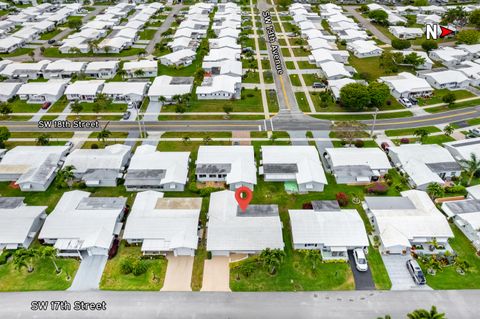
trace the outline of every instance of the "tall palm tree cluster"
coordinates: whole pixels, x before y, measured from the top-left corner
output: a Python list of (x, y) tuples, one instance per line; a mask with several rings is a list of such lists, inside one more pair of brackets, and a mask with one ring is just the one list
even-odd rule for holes
[(58, 266), (56, 262), (56, 249), (50, 246), (40, 246), (37, 248), (32, 248), (28, 249), (22, 248), (15, 251), (12, 261), (16, 269), (20, 270), (26, 267), (28, 272), (33, 272), (35, 263), (38, 259), (45, 258), (50, 258), (55, 268), (57, 274), (61, 272), (61, 270)]

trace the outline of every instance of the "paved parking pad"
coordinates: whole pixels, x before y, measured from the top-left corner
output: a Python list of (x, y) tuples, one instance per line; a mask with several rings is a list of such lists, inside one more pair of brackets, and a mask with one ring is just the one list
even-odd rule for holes
[(190, 256), (179, 256), (167, 255), (168, 264), (163, 289), (162, 287), (161, 291), (191, 291), (191, 280), (192, 276), (193, 266), (194, 257)]
[(81, 262), (78, 270), (71, 286), (68, 290), (72, 291), (76, 291), (97, 290), (108, 258), (108, 256), (84, 256)]
[(423, 289), (432, 290), (427, 285), (421, 286), (416, 285), (406, 267), (406, 262), (412, 257), (408, 256), (398, 255), (382, 255), (382, 258), (392, 283), (392, 287), (391, 290), (412, 290)]
[(229, 257), (218, 256), (214, 256), (209, 260), (205, 260), (202, 287), (201, 291), (231, 291), (229, 285), (229, 281), (230, 271), (229, 267), (230, 261)]

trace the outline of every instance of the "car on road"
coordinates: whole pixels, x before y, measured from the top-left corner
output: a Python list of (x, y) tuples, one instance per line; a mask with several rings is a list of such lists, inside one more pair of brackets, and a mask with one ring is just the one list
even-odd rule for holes
[(413, 106), (412, 102), (407, 98), (401, 98), (400, 97), (399, 102), (407, 108), (409, 108)]
[(475, 129), (471, 129), (469, 132), (469, 135), (472, 135), (476, 137), (480, 137), (480, 128), (473, 128)]
[(50, 107), (52, 103), (50, 102), (44, 102), (41, 108), (45, 110), (49, 108)]
[(50, 41), (49, 39), (47, 43), (50, 44), (50, 45), (55, 43), (57, 41), (53, 39), (50, 39)]
[(417, 285), (425, 285), (426, 283), (426, 279), (421, 268), (420, 267), (417, 261), (413, 259), (409, 259), (406, 263), (407, 268), (414, 281)]
[(356, 269), (361, 272), (364, 272), (368, 270), (368, 266), (366, 257), (364, 252), (363, 249), (359, 248), (355, 248), (357, 249), (354, 249), (353, 253)]
[(128, 111), (123, 114), (123, 118), (124, 120), (128, 120), (130, 117), (131, 113), (132, 112)]

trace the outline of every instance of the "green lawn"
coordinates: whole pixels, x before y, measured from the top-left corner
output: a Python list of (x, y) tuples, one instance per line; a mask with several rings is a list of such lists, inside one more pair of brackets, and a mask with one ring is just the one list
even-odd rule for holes
[[(360, 58), (353, 56), (355, 55), (350, 55), (349, 59), (349, 63), (355, 68), (358, 73), (358, 75), (367, 80), (372, 81), (377, 79), (382, 76), (391, 75), (386, 73), (385, 70), (380, 67), (380, 57), (376, 57)], [(398, 72), (408, 71), (412, 71), (412, 68), (408, 67), (398, 66)]]
[(39, 111), (42, 105), (40, 104), (33, 104), (29, 103), (28, 104), (26, 100), (20, 100), (17, 96), (12, 103), (8, 103), (12, 110), (12, 113), (35, 113)]
[[(426, 139), (423, 144), (438, 144), (440, 145), (444, 143), (454, 141), (455, 139), (449, 136), (448, 136), (441, 134), (442, 135), (428, 136)], [(414, 143), (419, 139), (415, 138), (409, 138), (409, 142), (412, 143)], [(392, 139), (393, 142), (398, 145), (399, 143), (400, 145), (400, 139)]]
[(10, 53), (2, 53), (0, 54), (0, 58), (16, 57), (17, 56), (26, 55), (34, 50), (35, 49), (29, 48), (20, 48)]
[(372, 273), (373, 280), (377, 289), (384, 290), (390, 290), (392, 285), (389, 276), (382, 259), (379, 251), (371, 246), (369, 246), (368, 253), (367, 257), (369, 266)]
[[(11, 138), (37, 138), (39, 134), (38, 132), (11, 132)], [(48, 132), (47, 134), (52, 138), (70, 138), (75, 134), (72, 132)]]
[(72, 259), (61, 258), (56, 259), (57, 266), (63, 270), (57, 276), (55, 268), (50, 258), (41, 258), (34, 262), (34, 271), (30, 273), (24, 268), (17, 270), (11, 259), (5, 264), (0, 266), (0, 291), (33, 291), (56, 290), (65, 290), (70, 287), (71, 284), (79, 265), (79, 261)]
[(295, 95), (299, 109), (303, 112), (309, 112), (311, 111), (305, 94), (304, 92), (295, 92)]
[(390, 130), (386, 130), (385, 132), (386, 136), (400, 136), (413, 135), (415, 131), (419, 129), (423, 129), (430, 133), (442, 132), (441, 131), (441, 130), (434, 126), (425, 126), (427, 127), (412, 128), (400, 129)]
[(454, 238), (449, 240), (450, 245), (457, 254), (460, 259), (469, 262), (470, 268), (465, 275), (461, 275), (456, 272), (456, 267), (454, 266), (447, 267), (442, 270), (437, 272), (435, 276), (427, 274), (423, 265), (424, 272), (426, 275), (428, 285), (434, 289), (480, 289), (480, 258), (476, 255), (476, 251), (470, 242), (458, 228), (454, 225), (451, 226), (452, 230), (454, 234)]
[(40, 40), (49, 40), (51, 39), (60, 33), (62, 30), (58, 28), (55, 29), (49, 32), (44, 33), (40, 36)]
[(259, 73), (257, 72), (246, 72), (242, 78), (242, 82), (245, 83), (260, 83)]
[(289, 75), (292, 85), (295, 86), (301, 86), (301, 81), (300, 83), (299, 75), (297, 74), (291, 74)]
[(427, 105), (431, 105), (435, 104), (444, 103), (442, 100), (443, 96), (449, 93), (453, 93), (456, 97), (457, 100), (459, 100), (467, 98), (474, 97), (475, 95), (469, 91), (465, 90), (457, 90), (451, 91), (447, 89), (435, 89), (432, 97), (426, 99), (420, 98), (419, 97), (418, 102), (420, 106)]
[(267, 90), (266, 92), (268, 107), (269, 112), (278, 112), (279, 110), (279, 106), (277, 97), (276, 92), (275, 90)]
[(152, 29), (145, 29), (139, 32), (139, 36), (140, 40), (149, 40), (153, 39), (154, 36), (157, 31), (158, 30)]
[(109, 260), (106, 265), (100, 284), (100, 289), (105, 290), (149, 290), (156, 291), (160, 290), (163, 286), (167, 265), (167, 261), (165, 257), (160, 257), (153, 259), (144, 259), (148, 266), (148, 270), (144, 274), (136, 276), (132, 274), (122, 274), (120, 270), (120, 264), (123, 259), (127, 257), (141, 258), (142, 254), (140, 246), (126, 246), (126, 243), (122, 241), (117, 254), (114, 258)]
[[(311, 52), (305, 48), (304, 49), (300, 48), (293, 48), (292, 50), (296, 58), (297, 57), (306, 57), (312, 54), (311, 53)], [(311, 63), (311, 68), (314, 67)], [(307, 62), (308, 64), (308, 61), (304, 61), (302, 62)]]
[[(316, 69), (317, 67), (313, 64), (312, 64), (307, 61), (297, 61), (297, 66), (298, 64), (299, 69)], [(311, 75), (309, 74), (304, 74), (304, 76), (307, 75)]]
[(46, 57), (67, 58), (72, 57), (72, 58), (79, 57), (122, 57), (138, 55), (145, 50), (138, 48), (131, 48), (124, 50), (119, 53), (91, 53), (93, 52), (85, 53), (71, 53), (63, 54), (57, 49), (59, 48), (52, 47), (46, 48), (43, 54)]
[(229, 132), (180, 132), (174, 131), (176, 132), (166, 132), (162, 134), (161, 138), (182, 138), (186, 136), (187, 136), (191, 138), (203, 138), (207, 137), (214, 138), (231, 138), (233, 133)]
[(452, 105), (447, 105), (429, 108), (427, 108), (424, 110), (430, 113), (437, 113), (458, 109), (471, 107), (478, 106), (480, 103), (480, 99), (474, 99), (472, 100), (463, 102), (459, 102), (455, 103)]
[[(352, 113), (351, 114), (345, 115), (312, 115), (313, 117), (321, 119), (335, 120), (339, 121), (344, 120), (371, 120), (373, 119), (373, 115), (358, 114)], [(378, 114), (377, 119), (384, 119), (399, 118), (412, 117), (413, 115), (414, 114), (409, 111), (399, 111), (401, 112), (387, 113), (382, 113)]]

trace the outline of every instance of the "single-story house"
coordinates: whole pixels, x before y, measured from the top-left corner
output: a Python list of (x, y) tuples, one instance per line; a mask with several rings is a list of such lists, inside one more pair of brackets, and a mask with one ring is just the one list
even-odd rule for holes
[(341, 79), (333, 80), (333, 79), (328, 81), (328, 87), (329, 89), (336, 101), (340, 101), (340, 91), (345, 85), (353, 83), (356, 83), (357, 81), (350, 78), (339, 78)]
[(480, 158), (480, 137), (472, 138), (473, 139), (455, 141), (451, 142), (443, 143), (444, 147), (447, 149), (457, 162), (464, 160), (470, 160), (472, 153), (478, 158)]
[(81, 102), (90, 102), (90, 103), (95, 101), (97, 94), (101, 93), (105, 80), (87, 80), (85, 81), (77, 81), (72, 83), (68, 85), (64, 93), (66, 97), (69, 101), (73, 101), (77, 100)]
[(424, 32), (421, 28), (415, 28), (400, 26), (390, 26), (388, 29), (393, 35), (399, 39), (414, 39), (420, 37), (422, 37)]
[(418, 56), (424, 59), (423, 63), (416, 66), (415, 67), (416, 69), (423, 70), (431, 70), (434, 62), (431, 60), (427, 53), (422, 51), (403, 50), (399, 50), (397, 51), (393, 51), (391, 52), (396, 53), (401, 52), (404, 57), (410, 54), (414, 53)]
[(205, 76), (201, 85), (196, 88), (197, 99), (223, 99), (221, 100), (240, 99), (242, 80), (241, 76), (220, 75), (214, 76)]
[(373, 147), (375, 148), (326, 148), (323, 155), (325, 158), (338, 184), (342, 184), (369, 183), (377, 180), (386, 174), (391, 167), (391, 165), (385, 153), (379, 148)]
[[(453, 233), (449, 225), (447, 220), (434, 204), (427, 193), (419, 190), (409, 190), (401, 192), (401, 197), (387, 197), (381, 196), (371, 197), (367, 196), (363, 205), (369, 219), (380, 242), (380, 251), (384, 254), (398, 254), (409, 255), (412, 250), (419, 254), (436, 254), (440, 252), (452, 251), (447, 240), (454, 237)], [(435, 248), (431, 243), (435, 240), (440, 247)]]
[(87, 186), (92, 187), (115, 187), (119, 178), (122, 178), (124, 172), (130, 158), (131, 147), (126, 145), (117, 144), (107, 146), (103, 149), (75, 149), (65, 160), (63, 168), (64, 167), (72, 166), (75, 177), (84, 181)]
[(475, 185), (466, 188), (468, 196), (467, 194), (467, 197), (469, 199), (473, 199), (480, 200), (480, 185)]
[(49, 60), (41, 60), (41, 61), (30, 63), (13, 62), (6, 65), (2, 71), (0, 71), (0, 75), (10, 78), (32, 79), (36, 79), (40, 77), (46, 67), (50, 62)]
[(187, 66), (191, 64), (195, 60), (196, 56), (196, 52), (190, 49), (185, 49), (177, 51), (161, 56), (160, 59), (160, 63), (167, 66)]
[(234, 60), (228, 60), (224, 61), (203, 62), (202, 67), (207, 75), (214, 76), (219, 75), (223, 75), (236, 76), (241, 77), (243, 74), (242, 62)]
[(173, 96), (179, 95), (190, 94), (193, 88), (193, 77), (174, 77), (163, 75), (155, 78), (149, 89), (147, 94), (151, 101), (157, 102), (160, 101), (160, 97), (164, 97), (166, 99), (165, 103), (171, 103)]
[(0, 252), (4, 250), (14, 250), (20, 248), (29, 248), (30, 245), (34, 240), (44, 221), (47, 216), (46, 212), (47, 206), (27, 206), (24, 202), (24, 197), (0, 197)]
[(467, 60), (469, 57), (469, 53), (464, 50), (456, 48), (450, 47), (442, 47), (431, 51), (430, 50), (429, 55), (431, 59), (440, 62), (446, 66), (450, 67), (458, 64), (463, 61)]
[(396, 75), (380, 77), (379, 82), (385, 83), (390, 89), (391, 94), (396, 98), (427, 97), (431, 96), (433, 92), (433, 89), (427, 81), (423, 78), (418, 77), (408, 72), (402, 72)]
[(124, 63), (123, 68), (126, 72), (128, 77), (132, 78), (137, 77), (156, 77), (158, 72), (158, 65), (157, 61), (149, 60), (140, 60), (138, 61), (130, 61)]
[(79, 62), (61, 59), (62, 60), (56, 60), (48, 64), (42, 72), (45, 79), (57, 79), (72, 78), (73, 75), (78, 75), (84, 71), (87, 63), (85, 62)]
[(262, 154), (262, 165), (260, 168), (260, 175), (264, 175), (265, 181), (274, 182), (284, 182), (288, 191), (293, 192), (301, 192), (322, 191), (327, 182), (317, 149), (313, 146), (296, 146), (262, 146), (261, 150)]
[(154, 190), (169, 191), (183, 191), (188, 179), (189, 158), (190, 152), (161, 152), (157, 151), (155, 146), (149, 145), (142, 145), (137, 147), (136, 151), (131, 158), (128, 170), (125, 176), (125, 186), (128, 191)]
[(308, 58), (309, 62), (316, 65), (318, 68), (323, 63), (330, 61), (334, 61), (342, 63), (347, 63), (348, 61), (349, 55), (348, 51), (342, 50), (331, 50), (320, 48), (321, 49), (316, 49), (311, 51), (311, 55)]
[(347, 50), (351, 51), (356, 57), (361, 58), (372, 57), (381, 55), (383, 51), (383, 49), (377, 46), (375, 41), (371, 40), (356, 40), (347, 43)]
[(5, 102), (14, 97), (16, 94), (18, 90), (22, 85), (24, 83), (18, 82), (0, 82), (0, 101)]
[(202, 198), (163, 198), (163, 193), (154, 191), (145, 191), (137, 194), (133, 205), (128, 217), (123, 235), (123, 239), (130, 244), (141, 244), (141, 250), (144, 255), (164, 255), (172, 251), (174, 256), (194, 256), (199, 242), (199, 238), (197, 229), (202, 202)]
[(452, 219), (465, 236), (470, 240), (477, 251), (480, 251), (480, 200), (474, 199), (464, 199), (466, 200), (444, 202), (441, 207), (447, 216), (447, 217)]
[(246, 186), (253, 190), (254, 186), (257, 182), (256, 171), (257, 173), (254, 155), (254, 150), (252, 146), (200, 146), (198, 150), (198, 154), (196, 162), (196, 169), (195, 174), (198, 182), (224, 182), (229, 185), (230, 189), (234, 190), (242, 186)]
[(118, 61), (92, 61), (94, 62), (89, 62), (85, 70), (85, 76), (101, 79), (111, 79), (116, 75), (119, 65)]
[(27, 103), (42, 104), (40, 103), (49, 102), (53, 103), (61, 98), (68, 84), (68, 80), (50, 80), (46, 82), (32, 82), (23, 84), (18, 90), (17, 94), (21, 100), (27, 100)]
[(272, 249), (284, 249), (282, 233), (282, 226), (277, 205), (249, 205), (245, 211), (241, 210), (235, 198), (235, 192), (227, 190), (222, 191), (211, 193), (208, 213), (207, 234), (207, 250), (214, 256), (228, 256), (233, 253), (246, 254), (258, 254), (267, 248)]
[(289, 210), (290, 222), (292, 234), (293, 248), (303, 250), (320, 250), (323, 260), (337, 260), (339, 259), (348, 260), (348, 251), (358, 248), (366, 249), (369, 245), (364, 223), (358, 212), (354, 209), (340, 209), (336, 201), (312, 201), (313, 209)]
[(325, 62), (320, 64), (319, 66), (321, 70), (321, 73), (329, 80), (334, 80), (338, 79), (345, 78), (345, 77), (350, 78), (352, 77), (352, 73), (348, 70), (347, 69), (344, 64), (334, 61), (328, 61), (330, 62)]
[(26, 41), (23, 39), (11, 36), (7, 36), (7, 37), (0, 39), (0, 53), (8, 53), (12, 52), (21, 47), (25, 45)]
[(84, 191), (76, 190), (64, 193), (57, 204), (55, 208), (47, 217), (38, 238), (41, 242), (51, 245), (57, 249), (57, 255), (60, 257), (76, 257), (82, 259), (87, 256), (107, 256), (113, 242), (113, 239), (119, 235), (123, 225), (121, 221), (124, 215), (127, 199), (123, 197), (90, 197), (90, 193)]
[(112, 99), (113, 103), (119, 103), (140, 102), (142, 101), (147, 91), (148, 87), (148, 82), (138, 82), (106, 82), (103, 87), (102, 92), (104, 94), (108, 97)]
[(443, 71), (419, 74), (420, 77), (425, 78), (430, 85), (437, 89), (453, 89), (464, 88), (470, 85), (471, 80), (463, 73), (459, 71), (455, 70), (447, 70)]

